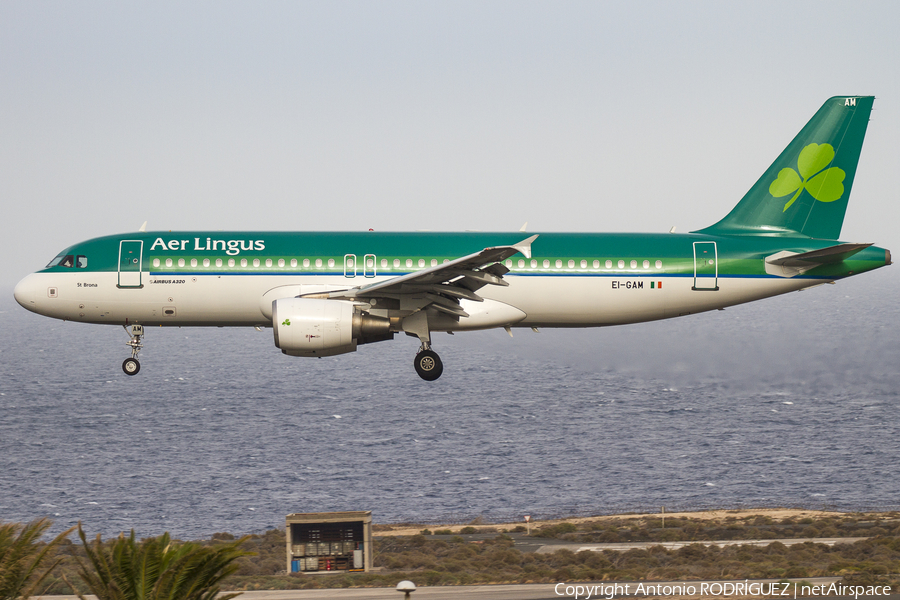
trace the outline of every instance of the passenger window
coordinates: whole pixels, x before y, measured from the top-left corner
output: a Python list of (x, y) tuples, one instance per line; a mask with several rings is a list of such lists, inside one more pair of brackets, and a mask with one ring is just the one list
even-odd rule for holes
[(328, 266), (329, 268), (334, 267), (335, 263), (335, 260), (333, 259), (328, 259)]
[(594, 260), (593, 263), (593, 268), (595, 269), (599, 269), (600, 264), (599, 260)]
[(260, 265), (260, 260), (258, 259), (253, 259), (253, 267), (259, 267)]
[(545, 269), (550, 267), (550, 261), (546, 259), (544, 260), (543, 261), (543, 268), (545, 268)]
[(179, 259), (178, 260), (178, 266), (180, 267), (184, 267), (185, 265), (185, 259), (181, 258)]
[(171, 258), (167, 258), (165, 263), (166, 267), (172, 267), (173, 265), (173, 261)]
[(388, 266), (388, 260), (386, 259), (381, 259), (381, 267), (383, 268), (387, 268)]
[(637, 261), (635, 260), (631, 260), (630, 263), (630, 267), (633, 269), (637, 267)]
[(406, 259), (406, 267), (412, 267), (412, 260), (410, 259)]
[(610, 260), (606, 260), (605, 263), (605, 267), (608, 269), (612, 268), (612, 261)]
[(228, 266), (230, 267), (234, 267), (235, 265), (235, 259), (229, 259), (228, 262)]
[(223, 263), (222, 259), (218, 258), (220, 259), (216, 259), (216, 267), (221, 267)]
[(421, 268), (425, 266), (425, 262), (424, 259), (419, 259), (418, 262), (418, 266)]
[(315, 262), (315, 266), (320, 268), (321, 266), (322, 268), (322, 259), (316, 259)]
[(284, 259), (279, 259), (278, 262), (278, 267), (283, 267), (285, 266), (285, 262)]
[(581, 268), (583, 269), (587, 267), (587, 261), (585, 260), (581, 260), (580, 263)]
[(656, 260), (655, 265), (657, 269), (663, 268), (662, 267), (662, 261), (660, 260)]
[(76, 259), (76, 264), (77, 268), (86, 268), (87, 266), (87, 257), (83, 255), (78, 255)]
[(393, 262), (393, 267), (395, 268), (399, 268), (400, 266), (400, 260), (398, 259), (394, 259)]
[(556, 260), (555, 263), (556, 268), (561, 268), (562, 266), (562, 261), (560, 260)]
[(160, 267), (160, 259), (156, 258), (154, 258), (152, 262), (154, 268), (156, 268)]
[(241, 267), (246, 268), (248, 263), (247, 259), (241, 259), (240, 264)]
[(191, 259), (191, 267), (197, 267), (198, 261), (197, 263), (197, 259)]
[(506, 259), (505, 264), (507, 267), (508, 268), (512, 268), (512, 262), (511, 260), (507, 260)]
[(273, 264), (271, 259), (266, 259), (265, 264), (266, 267), (272, 267), (272, 263)]
[(437, 266), (437, 259), (431, 259), (431, 265), (432, 267)]
[(649, 268), (650, 262), (649, 264), (649, 260), (644, 260), (642, 265), (644, 269), (645, 269)]
[(525, 262), (523, 259), (519, 259), (518, 262), (518, 268), (524, 268), (525, 264)]
[(574, 268), (575, 264), (575, 261), (573, 260), (568, 260), (568, 268)]
[(291, 259), (290, 264), (291, 268), (296, 268), (298, 264), (298, 263), (297, 259)]
[(619, 260), (617, 264), (618, 268), (621, 269), (625, 267), (625, 263), (624, 260)]
[(209, 267), (210, 265), (210, 259), (206, 258), (204, 259), (203, 260), (203, 266), (205, 267)]
[(532, 267), (530, 268), (536, 268), (537, 266), (537, 260), (531, 260), (530, 266)]
[(303, 259), (303, 263), (302, 261), (303, 267), (309, 267), (310, 265), (310, 260), (308, 259)]

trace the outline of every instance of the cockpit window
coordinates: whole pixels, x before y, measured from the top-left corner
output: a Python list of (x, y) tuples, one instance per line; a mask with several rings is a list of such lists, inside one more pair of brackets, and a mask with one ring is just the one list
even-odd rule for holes
[(74, 256), (70, 254), (60, 254), (51, 261), (47, 266), (47, 268), (58, 266), (66, 267), (70, 268), (74, 266), (75, 263)]
[(85, 255), (75, 255), (63, 253), (55, 257), (45, 268), (48, 268), (57, 266), (71, 268), (75, 267), (84, 269), (87, 268), (88, 260)]

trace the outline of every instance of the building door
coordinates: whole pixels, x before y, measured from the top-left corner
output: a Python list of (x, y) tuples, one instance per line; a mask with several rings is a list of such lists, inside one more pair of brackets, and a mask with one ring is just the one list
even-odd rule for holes
[(120, 243), (118, 270), (118, 287), (123, 288), (142, 288), (142, 251), (143, 241), (123, 240)]

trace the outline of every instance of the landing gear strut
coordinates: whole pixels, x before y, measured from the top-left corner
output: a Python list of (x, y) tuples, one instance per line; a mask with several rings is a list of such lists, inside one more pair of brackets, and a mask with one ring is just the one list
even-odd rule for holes
[(414, 366), (417, 373), (421, 378), (427, 381), (433, 381), (437, 379), (441, 376), (443, 369), (442, 362), (437, 353), (431, 350), (430, 344), (423, 343), (414, 359)]
[[(139, 353), (142, 348), (142, 339), (144, 334), (142, 325), (131, 325), (130, 340), (125, 344), (131, 347), (132, 351), (132, 357), (125, 360), (121, 366), (125, 374), (131, 376), (136, 375), (140, 370), (140, 363), (138, 360)], [(128, 331), (127, 325), (125, 328)]]

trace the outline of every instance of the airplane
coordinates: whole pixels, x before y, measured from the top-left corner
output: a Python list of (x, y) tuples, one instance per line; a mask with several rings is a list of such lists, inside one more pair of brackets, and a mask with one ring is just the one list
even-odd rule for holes
[(717, 223), (690, 233), (523, 233), (509, 233), (358, 232), (144, 231), (95, 238), (64, 249), (43, 269), (23, 278), (14, 289), (15, 300), (29, 311), (61, 320), (124, 326), (132, 354), (121, 365), (127, 376), (138, 374), (145, 326), (192, 326), (272, 327), (275, 346), (289, 356), (322, 357), (357, 351), (358, 345), (386, 341), (403, 332), (421, 342), (413, 363), (416, 371), (426, 382), (438, 379), (444, 365), (432, 346), (432, 333), (506, 328), (591, 327), (610, 326), (670, 318), (714, 310), (828, 283), (891, 264), (891, 251), (869, 244), (838, 241), (874, 99), (871, 95), (830, 97), (733, 209)]

